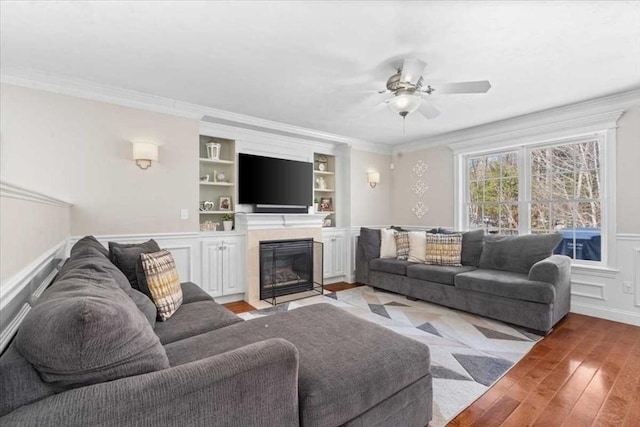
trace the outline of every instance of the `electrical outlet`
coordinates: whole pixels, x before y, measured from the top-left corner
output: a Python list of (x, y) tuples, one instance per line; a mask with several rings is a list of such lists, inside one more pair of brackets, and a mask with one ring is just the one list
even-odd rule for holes
[(188, 209), (181, 209), (180, 218), (183, 220), (185, 220), (189, 218), (189, 216)]
[(633, 291), (632, 282), (626, 281), (623, 284), (623, 289), (624, 293), (629, 294), (633, 294)]

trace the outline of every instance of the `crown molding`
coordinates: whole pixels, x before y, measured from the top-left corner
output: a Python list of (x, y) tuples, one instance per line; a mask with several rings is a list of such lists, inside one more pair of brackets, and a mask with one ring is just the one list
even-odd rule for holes
[(393, 148), (393, 154), (403, 153), (422, 150), (443, 145), (447, 145), (455, 151), (476, 146), (482, 146), (487, 149), (486, 144), (535, 135), (539, 136), (546, 133), (591, 125), (595, 125), (594, 120), (602, 123), (619, 118), (624, 111), (635, 106), (640, 106), (640, 88), (631, 90), (536, 112), (435, 136), (427, 139), (398, 145)]
[(381, 144), (269, 120), (163, 97), (91, 82), (79, 79), (70, 78), (37, 71), (18, 68), (0, 70), (0, 83), (45, 91), (150, 111), (207, 122), (284, 136), (288, 136), (335, 144), (346, 144), (356, 149), (386, 154), (391, 154), (391, 147)]
[(4, 197), (25, 200), (52, 205), (60, 207), (71, 207), (73, 205), (65, 201), (45, 195), (45, 194), (30, 190), (12, 183), (0, 178), (0, 197)]

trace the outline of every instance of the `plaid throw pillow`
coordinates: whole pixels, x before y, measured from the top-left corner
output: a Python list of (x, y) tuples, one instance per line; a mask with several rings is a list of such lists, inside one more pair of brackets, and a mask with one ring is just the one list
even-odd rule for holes
[(427, 243), (426, 248), (426, 258), (425, 263), (433, 265), (454, 266), (461, 266), (462, 236), (461, 234), (434, 234), (426, 233), (426, 239)]
[(183, 297), (181, 286), (174, 260), (170, 252), (166, 250), (146, 254), (141, 252), (140, 257), (142, 266), (146, 279), (148, 288), (152, 299), (156, 306), (159, 320), (165, 321), (172, 316), (182, 303)]
[(409, 256), (410, 245), (409, 240), (409, 232), (402, 231), (395, 234), (396, 247), (397, 251), (397, 260), (408, 260)]

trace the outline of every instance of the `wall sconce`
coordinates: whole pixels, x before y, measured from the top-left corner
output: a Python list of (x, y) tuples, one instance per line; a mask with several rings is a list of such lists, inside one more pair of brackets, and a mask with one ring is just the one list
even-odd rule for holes
[(155, 144), (147, 142), (133, 142), (133, 158), (136, 164), (139, 167), (144, 170), (148, 169), (152, 165), (152, 161), (158, 161), (158, 146)]
[(380, 181), (380, 173), (378, 172), (368, 172), (368, 182), (371, 187), (371, 188), (375, 188), (376, 186)]

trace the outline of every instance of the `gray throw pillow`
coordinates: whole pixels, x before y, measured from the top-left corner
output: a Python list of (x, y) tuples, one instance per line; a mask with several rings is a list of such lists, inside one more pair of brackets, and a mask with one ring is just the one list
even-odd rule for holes
[(361, 227), (360, 232), (359, 240), (358, 244), (363, 248), (365, 257), (368, 260), (381, 257), (380, 256), (381, 233), (379, 229), (374, 229), (363, 227)]
[(59, 293), (35, 305), (21, 324), (16, 337), (16, 348), (38, 371), (42, 379), (60, 391), (146, 373), (168, 368), (169, 362), (165, 351), (150, 325), (131, 300), (123, 291), (113, 286), (97, 285), (86, 288), (91, 290), (84, 296), (72, 296)]
[(85, 248), (89, 247), (95, 249), (105, 257), (108, 258), (109, 256), (109, 251), (93, 236), (89, 235), (84, 237), (75, 243), (71, 249), (70, 256), (72, 257), (78, 252)]
[(528, 274), (532, 266), (537, 262), (551, 256), (553, 251), (562, 239), (562, 233), (553, 233), (549, 234), (513, 236), (491, 235), (484, 236), (484, 245), (480, 259), (479, 267), (482, 269), (489, 269), (507, 271)]
[(160, 248), (156, 242), (151, 238), (149, 241), (138, 244), (122, 244), (114, 242), (109, 242), (109, 253), (111, 262), (117, 266), (124, 274), (134, 289), (141, 290), (138, 285), (138, 277), (136, 273), (136, 267), (141, 253), (152, 253), (160, 251)]
[(478, 267), (483, 249), (485, 231), (482, 229), (469, 231), (462, 234), (462, 244), (461, 263), (465, 266), (471, 266)]

